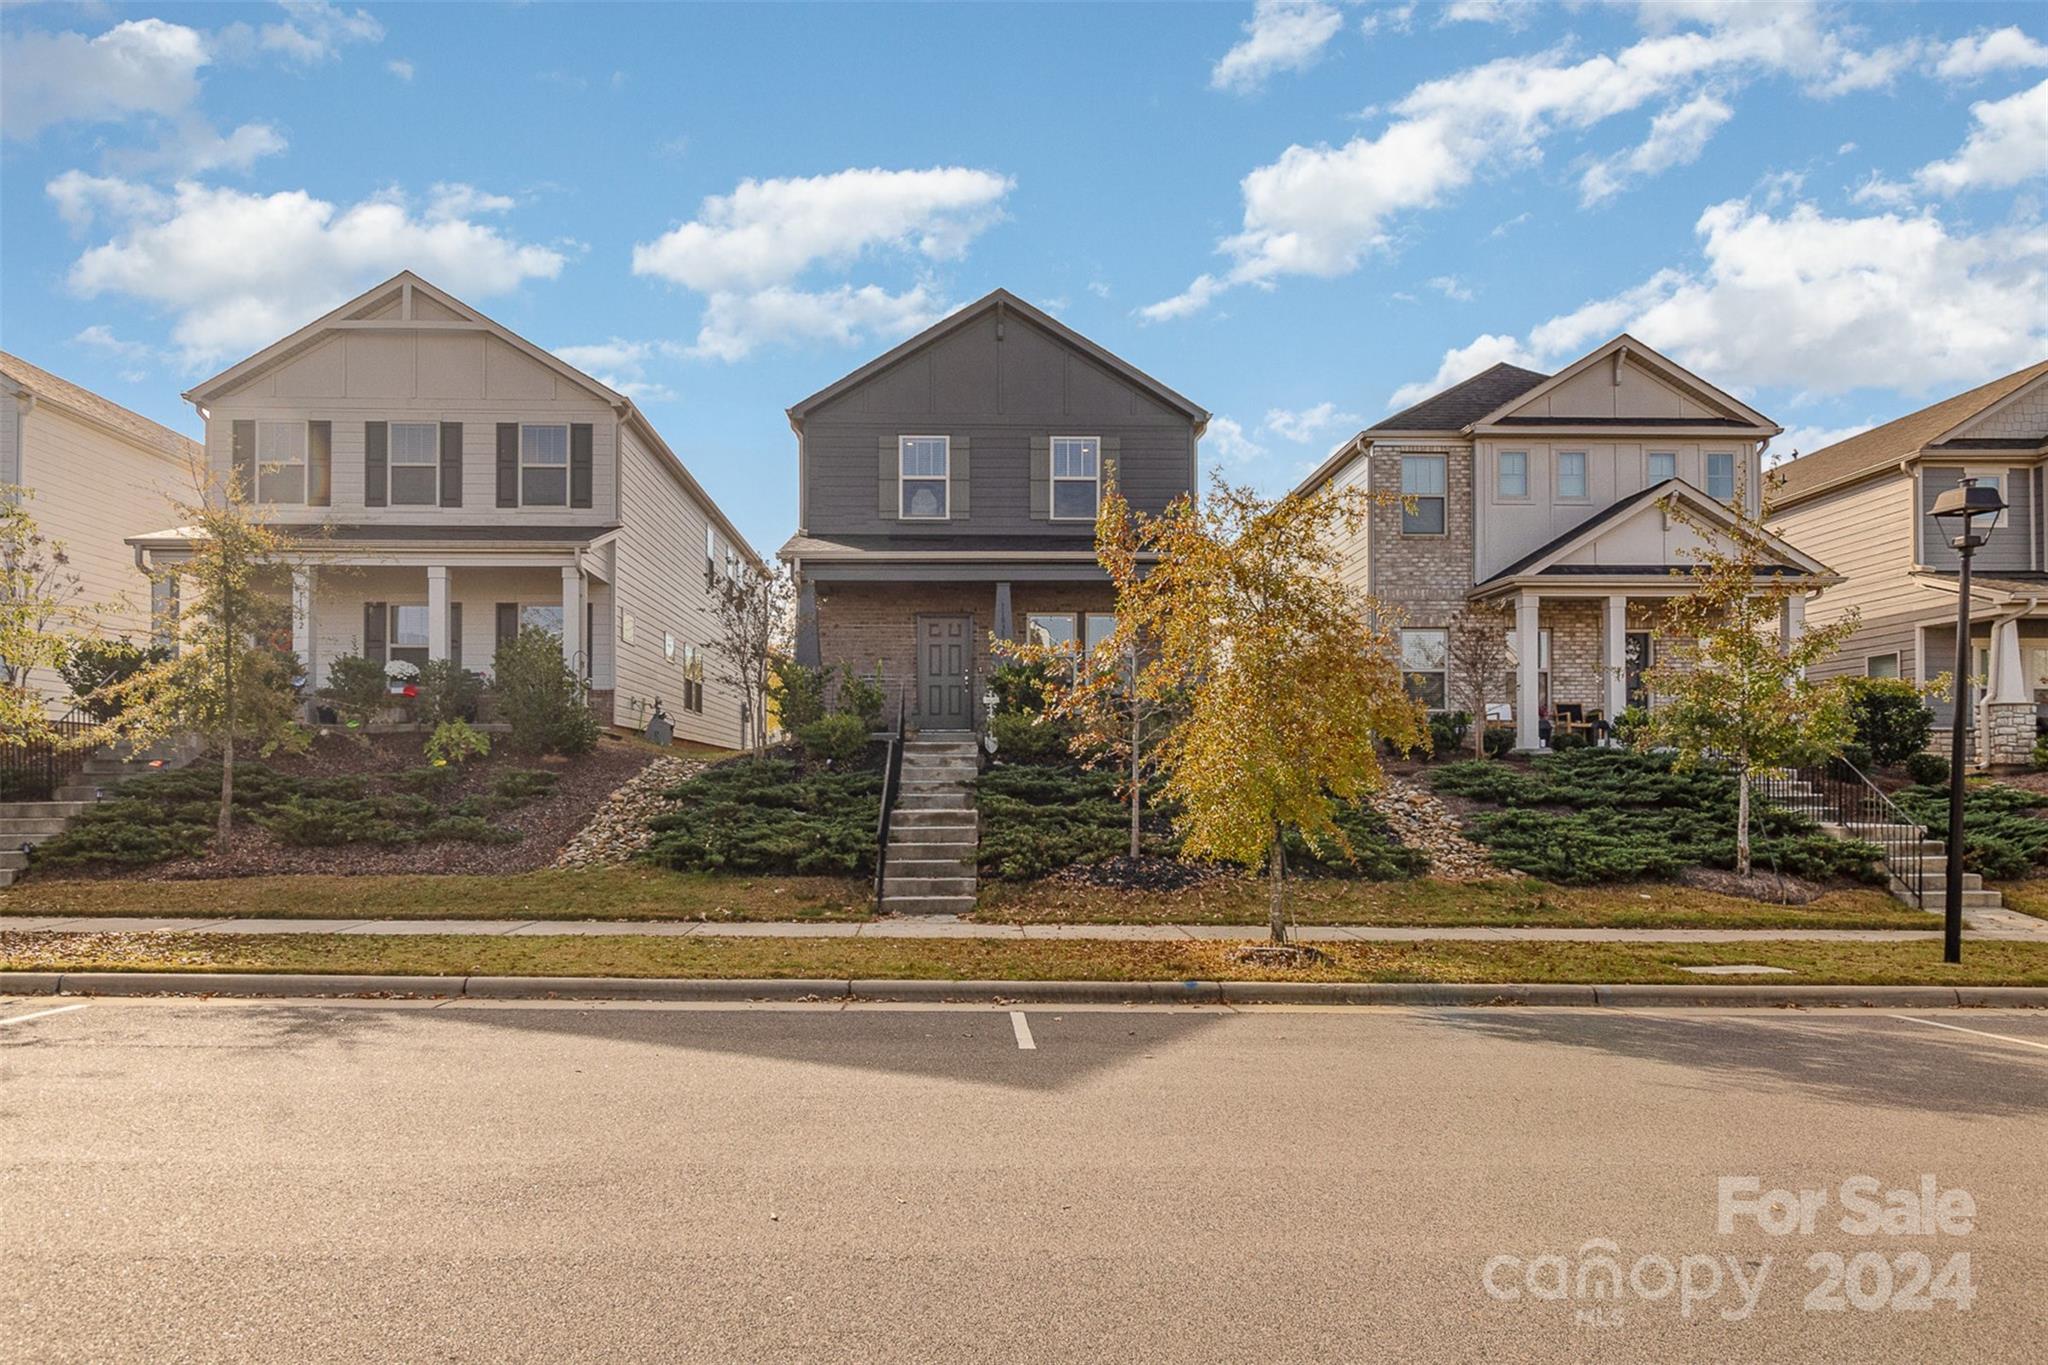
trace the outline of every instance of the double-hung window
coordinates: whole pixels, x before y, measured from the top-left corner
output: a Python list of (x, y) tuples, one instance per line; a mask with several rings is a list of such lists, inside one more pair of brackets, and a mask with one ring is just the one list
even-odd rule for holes
[(539, 628), (559, 637), (563, 634), (563, 608), (560, 604), (529, 603), (519, 606), (519, 624), (521, 629)]
[(1441, 710), (1447, 706), (1448, 654), (1448, 631), (1443, 629), (1405, 629), (1400, 632), (1401, 663), (1407, 694), (1431, 710)]
[(1705, 455), (1706, 490), (1710, 497), (1725, 503), (1732, 504), (1735, 498), (1735, 456), (1728, 452), (1710, 452)]
[(1674, 479), (1677, 475), (1677, 457), (1675, 452), (1663, 451), (1650, 451), (1647, 456), (1647, 485), (1652, 486)]
[(1091, 613), (1085, 616), (1083, 628), (1083, 642), (1085, 650), (1091, 655), (1115, 634), (1118, 619), (1114, 613)]
[(1055, 520), (1095, 520), (1099, 501), (1100, 475), (1100, 439), (1095, 437), (1056, 437), (1051, 438), (1051, 517)]
[(1497, 496), (1502, 499), (1522, 500), (1528, 498), (1528, 484), (1527, 453), (1522, 451), (1503, 451), (1498, 458), (1497, 483)]
[(569, 451), (569, 428), (565, 425), (522, 425), (520, 429), (520, 497), (522, 506), (566, 506), (568, 501)]
[(945, 436), (900, 436), (899, 441), (899, 516), (904, 519), (945, 520), (949, 515), (948, 479), (949, 475), (950, 438)]
[(1414, 535), (1443, 535), (1446, 529), (1446, 458), (1442, 455), (1403, 455), (1401, 459), (1402, 533)]
[(437, 423), (392, 422), (388, 427), (389, 505), (435, 505), (438, 500), (439, 461), (439, 428)]
[(1043, 647), (1072, 646), (1078, 639), (1078, 619), (1075, 613), (1029, 613), (1026, 618), (1025, 638), (1028, 644)]
[(1562, 451), (1557, 454), (1556, 495), (1559, 500), (1584, 500), (1587, 496), (1586, 452), (1580, 451)]
[(257, 428), (258, 502), (274, 504), (303, 504), (306, 500), (307, 457), (307, 425), (302, 421), (258, 421)]
[(429, 608), (425, 603), (407, 604), (393, 603), (389, 607), (388, 661), (409, 663), (415, 668), (423, 668), (428, 661), (429, 643)]
[[(2005, 489), (2006, 481), (2004, 469), (1969, 468), (1964, 471), (1965, 476), (1974, 478), (1978, 486), (1988, 488), (1997, 493), (2002, 503), (2008, 501)], [(2003, 507), (1990, 524), (1992, 528), (2004, 528), (2008, 523), (2009, 507)]]

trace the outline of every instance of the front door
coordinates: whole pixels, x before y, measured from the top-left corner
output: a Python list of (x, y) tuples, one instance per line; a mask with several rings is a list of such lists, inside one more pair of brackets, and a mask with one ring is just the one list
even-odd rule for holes
[(1632, 707), (1646, 707), (1648, 699), (1644, 678), (1644, 671), (1653, 666), (1652, 633), (1632, 631), (1625, 634), (1627, 704)]
[(972, 729), (972, 619), (965, 616), (918, 616), (918, 708), (921, 725), (933, 729)]

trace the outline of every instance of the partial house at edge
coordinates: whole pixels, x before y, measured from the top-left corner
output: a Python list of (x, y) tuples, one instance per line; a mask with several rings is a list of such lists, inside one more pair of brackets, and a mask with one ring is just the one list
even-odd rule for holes
[[(1788, 540), (1833, 565), (1845, 580), (1817, 603), (1814, 620), (1833, 622), (1855, 608), (1860, 624), (1834, 659), (1814, 671), (1822, 676), (1856, 674), (1927, 682), (1954, 670), (1958, 557), (1930, 511), (1937, 497), (1967, 476), (1999, 488), (2009, 508), (1973, 560), (1971, 674), (1978, 682), (1979, 753), (1990, 762), (2026, 762), (2034, 743), (2036, 710), (2048, 695), (2048, 520), (2042, 516), (2044, 465), (2048, 465), (2048, 359), (1793, 460), (1775, 469), (1770, 525)], [(1938, 728), (1953, 726), (1953, 698), (1945, 694), (1932, 698)]]
[(1196, 485), (1197, 444), (1210, 415), (1191, 401), (1013, 294), (998, 289), (788, 409), (799, 447), (798, 530), (781, 550), (799, 585), (797, 661), (881, 673), (891, 700), (906, 698), (910, 723), (933, 731), (974, 728), (991, 666), (990, 638), (1093, 644), (1113, 629), (1113, 589), (1094, 555), (1095, 520), (1102, 490), (1111, 477), (1136, 510), (1157, 514)]
[[(643, 729), (657, 698), (681, 737), (727, 747), (741, 743), (741, 698), (708, 668), (717, 576), (761, 561), (631, 400), (406, 271), (185, 393), (206, 421), (205, 453), (213, 478), (238, 482), (268, 524), (304, 532), (292, 581), (295, 649), (318, 687), (335, 657), (359, 653), (381, 662), (451, 658), (488, 675), (498, 643), (525, 624), (558, 634), (565, 660), (587, 680), (599, 716), (622, 728)], [(187, 553), (186, 533), (157, 516), (131, 520), (128, 542), (155, 566)]]
[[(0, 486), (26, 488), (26, 509), (44, 535), (62, 545), (79, 585), (74, 603), (93, 608), (100, 635), (144, 643), (151, 632), (151, 585), (122, 536), (128, 528), (162, 521), (173, 498), (190, 497), (202, 446), (187, 437), (11, 354), (0, 353)], [(59, 715), (72, 705), (68, 689), (54, 670), (38, 669), (29, 680)]]
[[(1368, 428), (1339, 448), (1296, 491), (1305, 493), (1332, 484), (1387, 494), (1340, 546), (1344, 575), (1354, 587), (1396, 610), (1403, 667), (1412, 691), (1434, 709), (1457, 706), (1461, 687), (1449, 650), (1451, 622), (1470, 601), (1513, 607), (1511, 714), (1520, 749), (1538, 748), (1558, 724), (1610, 720), (1628, 705), (1654, 705), (1643, 678), (1669, 640), (1664, 618), (1670, 601), (1693, 590), (1691, 555), (1740, 517), (1758, 515), (1763, 448), (1782, 428), (1737, 399), (1624, 333), (1551, 375), (1498, 364)], [(1784, 630), (1801, 630), (1807, 598), (1836, 581), (1826, 564), (1780, 539), (1770, 537), (1761, 578), (1800, 587), (1785, 599)]]

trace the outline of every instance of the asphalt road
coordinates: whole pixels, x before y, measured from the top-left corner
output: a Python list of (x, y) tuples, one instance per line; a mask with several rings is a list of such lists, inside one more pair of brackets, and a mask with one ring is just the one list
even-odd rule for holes
[[(1879, 1011), (1256, 1010), (996, 1009), (206, 1002), (0, 999), (0, 1358), (29, 1361), (142, 1359), (1245, 1360), (2041, 1361), (2048, 1352), (2048, 1016), (2019, 1012)], [(1939, 1191), (1919, 1232), (1845, 1230), (1844, 1180), (1913, 1191), (1930, 1175)], [(1819, 1194), (1810, 1226), (1771, 1235), (1747, 1212), (1718, 1228), (1723, 1176)], [(1605, 1295), (1604, 1254), (1623, 1272)]]

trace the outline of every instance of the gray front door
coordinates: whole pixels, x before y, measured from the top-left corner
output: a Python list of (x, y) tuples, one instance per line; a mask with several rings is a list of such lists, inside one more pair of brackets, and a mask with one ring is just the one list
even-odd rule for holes
[(972, 704), (973, 630), (970, 616), (921, 616), (917, 618), (918, 642), (918, 710), (922, 726), (935, 729), (972, 729)]

